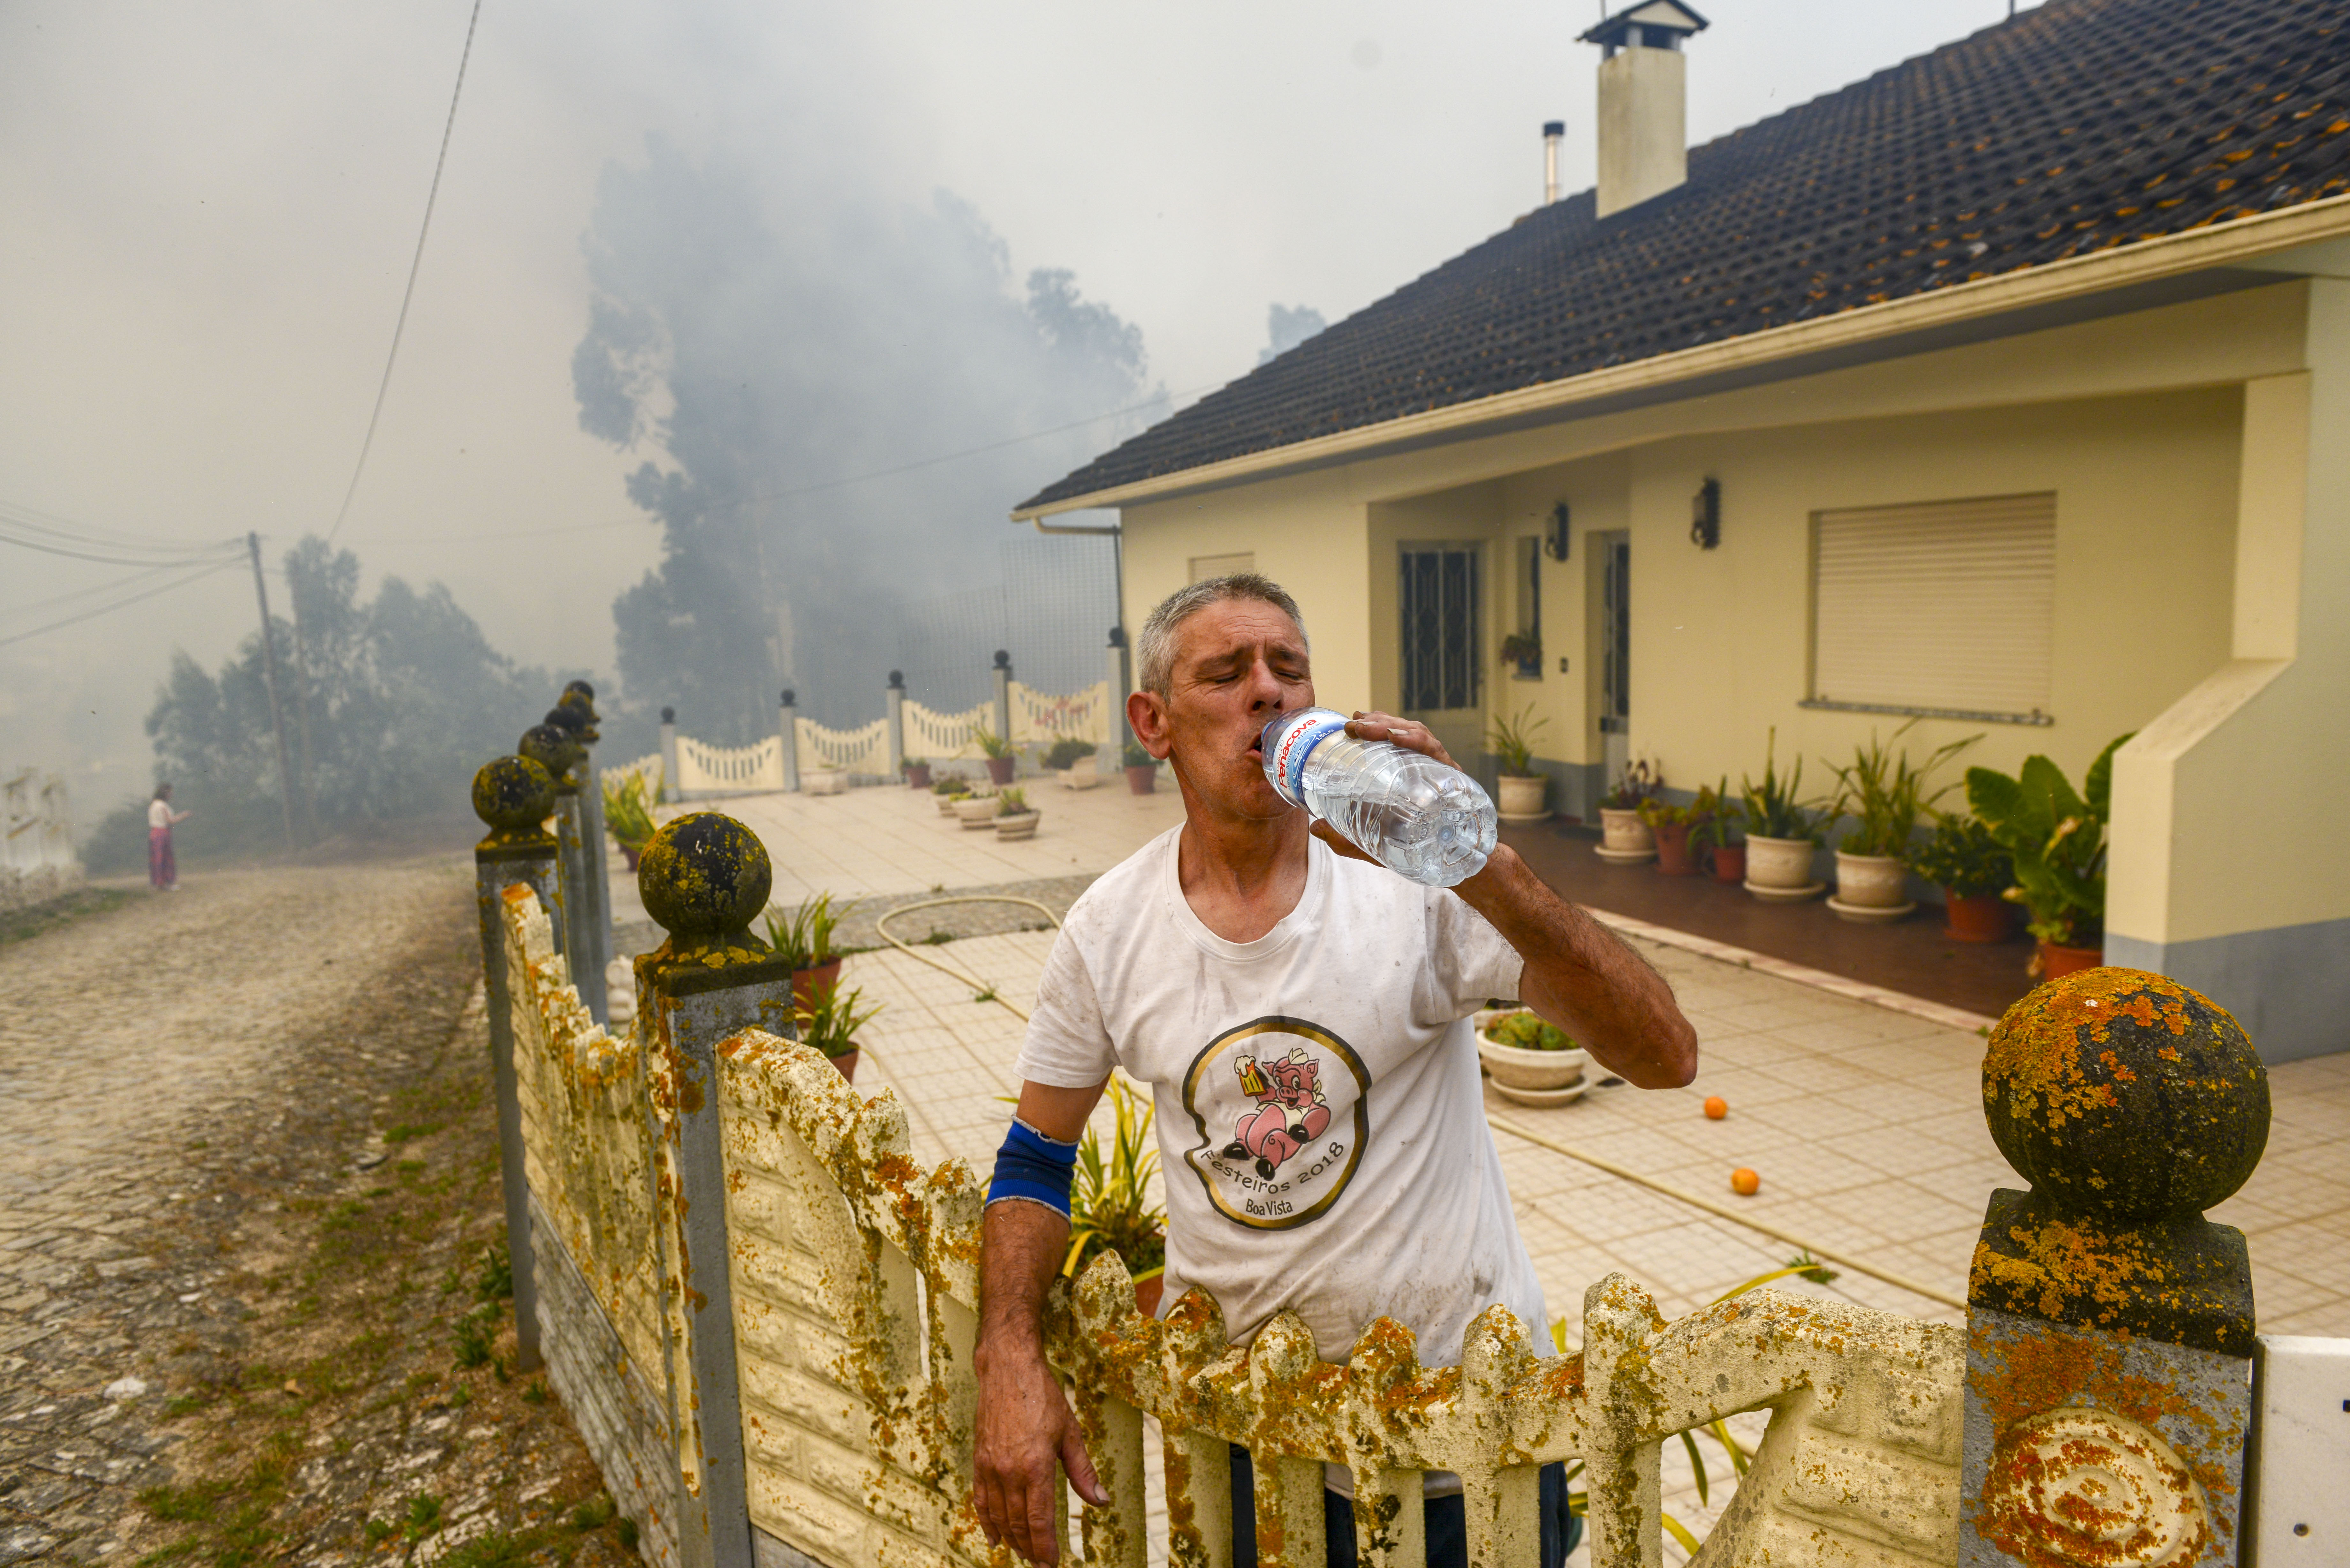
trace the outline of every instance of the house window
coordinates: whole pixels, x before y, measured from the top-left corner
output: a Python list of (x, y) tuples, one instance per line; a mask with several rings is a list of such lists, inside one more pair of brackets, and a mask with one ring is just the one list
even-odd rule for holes
[(1408, 713), (1473, 708), (1480, 702), (1481, 660), (1479, 556), (1475, 546), (1407, 546), (1400, 551), (1402, 708)]
[(1222, 576), (1255, 572), (1253, 552), (1191, 557), (1189, 562), (1190, 575), (1189, 581), (1194, 584)]
[(2046, 493), (1887, 508), (1824, 512), (1814, 514), (1812, 684), (1805, 706), (2027, 723), (2049, 723), (2055, 497)]

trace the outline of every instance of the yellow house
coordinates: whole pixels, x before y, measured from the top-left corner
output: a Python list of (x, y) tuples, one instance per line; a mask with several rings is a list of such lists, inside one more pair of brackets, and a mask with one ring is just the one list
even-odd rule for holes
[(1815, 780), (1857, 743), (1913, 716), (1916, 752), (1980, 732), (1967, 760), (2011, 772), (2044, 752), (2075, 781), (2108, 740), (2136, 731), (2116, 762), (2106, 957), (2177, 976), (2235, 1009), (2270, 1061), (2350, 1048), (2350, 883), (2336, 840), (2350, 743), (2350, 0), (2062, 0), (1693, 151), (1685, 149), (1681, 53), (1705, 22), (1675, 0), (1646, 0), (1600, 24), (1599, 186), (1542, 206), (1492, 238), (1096, 460), (1021, 505), (1014, 518), (1117, 508), (1128, 624), (1186, 580), (1250, 566), (1287, 586), (1305, 610), (1322, 701), (1423, 717), (1465, 757), (1496, 715), (1532, 714), (1555, 808), (1585, 815), (1627, 756), (1652, 757), (1679, 789), (1761, 771), (1769, 735)]

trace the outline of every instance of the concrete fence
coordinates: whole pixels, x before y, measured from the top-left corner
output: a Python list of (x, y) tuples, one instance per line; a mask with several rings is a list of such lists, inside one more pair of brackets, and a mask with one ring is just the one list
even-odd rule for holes
[(5, 800), (0, 813), (0, 912), (26, 908), (57, 897), (81, 883), (82, 869), (74, 850), (67, 786), (62, 776), (26, 768), (6, 778), (0, 790)]
[[(2245, 1468), (2255, 1403), (2286, 1401), (2339, 1342), (2257, 1341), (2242, 1235), (2199, 1218), (2249, 1177), (2267, 1135), (2266, 1078), (2242, 1031), (2197, 993), (2140, 972), (2104, 969), (2048, 984), (2012, 1010), (1991, 1039), (1983, 1075), (1991, 1134), (2033, 1188), (1994, 1197), (1974, 1260), (1965, 1331), (1812, 1296), (1758, 1290), (1668, 1324), (1631, 1279), (1611, 1274), (1586, 1293), (1580, 1355), (1537, 1358), (1532, 1325), (1492, 1307), (1456, 1346), (1423, 1347), (1387, 1319), (1371, 1324), (1343, 1366), (1320, 1362), (1305, 1324), (1282, 1314), (1234, 1344), (1212, 1298), (1193, 1291), (1157, 1321), (1139, 1316), (1122, 1264), (1106, 1256), (1051, 1302), (1049, 1343), (1111, 1500), (1062, 1526), (1077, 1561), (1139, 1568), (1148, 1560), (1147, 1471), (1164, 1488), (1168, 1562), (1223, 1568), (1231, 1563), (1230, 1446), (1255, 1456), (1258, 1561), (1302, 1568), (1321, 1560), (1324, 1463), (1353, 1473), (1359, 1562), (1386, 1568), (1420, 1563), (1420, 1472), (1461, 1475), (1474, 1563), (1534, 1564), (1538, 1466), (1581, 1460), (1594, 1568), (1661, 1564), (1660, 1447), (1731, 1414), (1768, 1411), (1767, 1434), (1698, 1558), (1704, 1564), (2201, 1564), (2242, 1562), (2255, 1524), (2269, 1564), (2346, 1561), (2341, 1534), (2309, 1531), (2309, 1495), (2265, 1495)], [(484, 937), (524, 1362), (544, 1364), (651, 1559), (667, 1565), (992, 1563), (970, 1501), (981, 1185), (961, 1159), (920, 1171), (893, 1095), (862, 1100), (819, 1054), (789, 1039), (790, 975), (749, 929), (772, 884), (764, 847), (738, 822), (705, 812), (671, 822), (642, 857), (639, 889), (670, 940), (635, 962), (635, 1019), (625, 1037), (600, 1027), (575, 986), (559, 903), (563, 846), (540, 830), (552, 784), (515, 758), (484, 770)]]

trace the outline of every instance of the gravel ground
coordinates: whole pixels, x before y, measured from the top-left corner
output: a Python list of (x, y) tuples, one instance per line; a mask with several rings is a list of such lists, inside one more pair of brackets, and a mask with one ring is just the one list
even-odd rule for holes
[(629, 1527), (598, 1503), (594, 1469), (542, 1381), (513, 1376), (511, 1304), (498, 1294), (502, 1241), (470, 867), (446, 857), (430, 863), (214, 871), (0, 946), (0, 1565), (47, 1561), (429, 1561), (629, 1560)]

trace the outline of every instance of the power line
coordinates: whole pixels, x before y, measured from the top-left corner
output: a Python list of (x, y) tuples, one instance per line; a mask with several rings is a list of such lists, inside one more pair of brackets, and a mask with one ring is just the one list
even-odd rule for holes
[(31, 539), (16, 537), (5, 532), (4, 524), (0, 524), (0, 543), (59, 556), (103, 565), (128, 567), (169, 566), (195, 564), (213, 558), (221, 553), (219, 546), (201, 551), (183, 551), (177, 558), (159, 562), (151, 558), (141, 559), (99, 555)]
[(461, 96), (463, 78), (479, 18), (482, 0), (474, 0), (446, 122), (417, 243), (388, 356), (363, 442), (348, 487), (327, 539), (331, 544), (346, 520), (375, 439), (413, 296)]
[[(155, 554), (179, 555), (213, 546), (209, 545), (192, 545), (183, 541), (135, 536), (86, 524), (20, 504), (0, 500), (0, 524), (68, 543), (117, 551), (140, 551)], [(235, 541), (213, 542), (225, 545)]]
[(126, 577), (116, 577), (92, 587), (45, 598), (0, 607), (0, 618), (10, 618), (43, 612), (103, 594), (112, 593), (137, 583), (147, 582), (161, 574), (182, 569), (179, 564), (168, 563), (134, 571)]
[(244, 562), (234, 557), (229, 557), (200, 568), (191, 574), (104, 606), (98, 607), (24, 632), (0, 639), (0, 649), (128, 607), (224, 570), (242, 566)]

